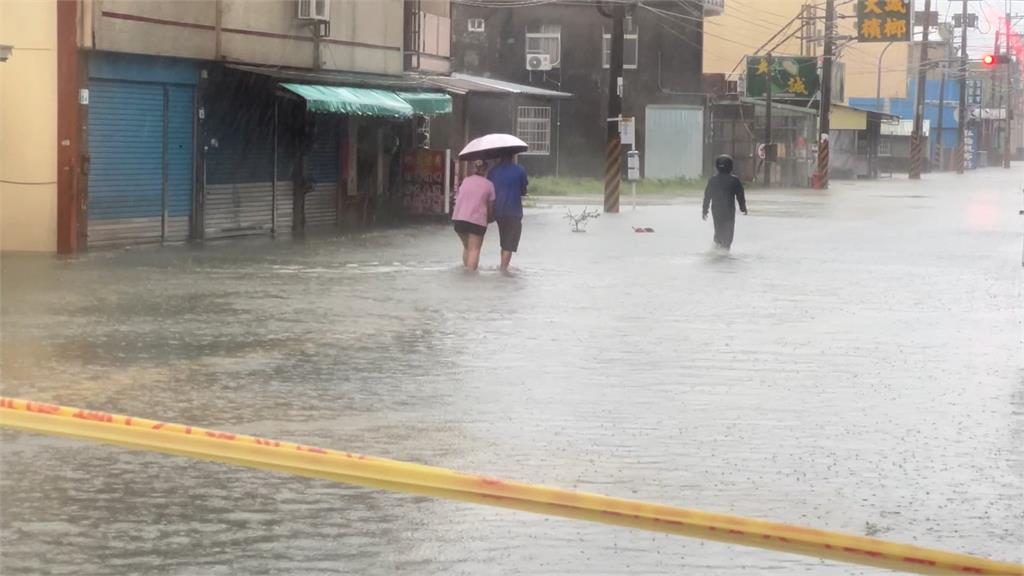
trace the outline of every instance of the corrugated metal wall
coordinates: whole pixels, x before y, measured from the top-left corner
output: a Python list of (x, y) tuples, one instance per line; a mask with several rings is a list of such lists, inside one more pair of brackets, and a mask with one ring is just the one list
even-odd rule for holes
[(703, 126), (703, 109), (692, 107), (652, 105), (646, 107), (645, 122), (644, 166), (644, 178), (653, 179), (690, 179), (702, 177), (704, 131)]
[(192, 203), (193, 177), (193, 126), (194, 96), (192, 87), (155, 83), (92, 79), (90, 83), (89, 126), (89, 149), (91, 157), (88, 191), (88, 242), (89, 246), (183, 240), (188, 238)]

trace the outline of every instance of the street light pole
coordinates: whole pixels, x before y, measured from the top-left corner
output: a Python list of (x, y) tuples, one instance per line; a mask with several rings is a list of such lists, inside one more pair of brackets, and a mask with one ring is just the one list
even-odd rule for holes
[(889, 42), (883, 49), (879, 55), (878, 62), (876, 82), (876, 111), (881, 112), (882, 110), (882, 106), (880, 92), (882, 65), (883, 59), (887, 51), (893, 44), (893, 42)]

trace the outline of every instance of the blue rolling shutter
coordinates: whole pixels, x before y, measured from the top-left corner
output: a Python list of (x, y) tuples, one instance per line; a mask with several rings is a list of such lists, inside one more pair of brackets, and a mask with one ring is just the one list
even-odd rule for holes
[(91, 160), (88, 189), (88, 245), (155, 241), (161, 241), (162, 218), (163, 124), (164, 94), (162, 85), (94, 80), (90, 84), (89, 127), (89, 149)]
[(194, 170), (193, 158), (194, 142), (194, 121), (193, 117), (194, 103), (193, 87), (189, 86), (168, 86), (168, 120), (167, 143), (168, 156), (167, 169), (167, 219), (165, 233), (165, 240), (174, 241), (184, 241), (189, 237), (193, 200)]
[(90, 84), (89, 127), (89, 150), (91, 157), (88, 191), (88, 242), (90, 246), (184, 240), (188, 238), (192, 210), (193, 174), (193, 88), (189, 86), (172, 86), (156, 83), (127, 82), (92, 79)]

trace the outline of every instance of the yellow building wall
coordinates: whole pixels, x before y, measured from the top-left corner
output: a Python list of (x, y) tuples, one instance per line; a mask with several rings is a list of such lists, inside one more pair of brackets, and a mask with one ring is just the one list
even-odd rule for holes
[[(743, 57), (752, 54), (793, 18), (798, 16), (803, 5), (821, 3), (802, 0), (726, 0), (723, 14), (706, 18), (703, 59), (705, 73), (739, 74), (744, 72)], [(845, 97), (875, 97), (879, 56), (886, 44), (860, 44), (852, 42), (841, 49), (839, 60), (845, 64)], [(906, 88), (908, 44), (892, 44), (885, 54), (882, 64), (881, 97), (906, 97)], [(798, 32), (791, 38), (774, 50), (777, 55), (800, 55), (799, 24), (794, 24), (788, 30)], [(839, 35), (855, 34), (855, 19), (841, 18), (839, 22)], [(855, 2), (838, 7), (837, 15), (854, 15)], [(824, 18), (824, 9), (819, 6), (817, 16)], [(817, 54), (821, 54), (822, 47), (819, 43), (815, 48)], [(819, 19), (818, 34), (824, 26)]]
[[(846, 65), (846, 98), (856, 97), (875, 98), (878, 85), (879, 55), (885, 50), (881, 65), (880, 97), (885, 98), (905, 98), (907, 94), (907, 77), (908, 59), (910, 43), (894, 43), (886, 50), (887, 43), (864, 43), (852, 42), (842, 49), (841, 59)], [(856, 18), (845, 18), (839, 20), (838, 34), (856, 36)], [(855, 16), (855, 2), (837, 8), (837, 13), (844, 16)]]
[(56, 154), (57, 118), (56, 0), (0, 0), (0, 44), (14, 45), (13, 55), (5, 62), (0, 62), (0, 250), (56, 252), (57, 223), (57, 161)]
[(859, 131), (867, 129), (867, 113), (858, 110), (832, 105), (830, 112), (830, 128), (833, 130), (853, 130)]

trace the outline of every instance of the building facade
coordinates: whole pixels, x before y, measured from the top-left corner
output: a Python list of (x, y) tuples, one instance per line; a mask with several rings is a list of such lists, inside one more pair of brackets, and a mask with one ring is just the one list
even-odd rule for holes
[[(2, 3), (0, 43), (13, 43), (21, 59), (0, 65), (3, 123), (0, 133), (4, 249), (71, 252), (97, 246), (209, 239), (364, 224), (396, 211), (399, 159), (417, 146), (417, 132), (427, 118), (451, 112), (451, 98), (425, 78), (450, 72), (450, 0), (304, 0), (152, 2), (144, 0), (14, 0)], [(56, 126), (41, 132), (36, 117)]]
[(12, 53), (8, 60), (0, 63), (0, 250), (52, 252), (57, 248), (57, 8), (56, 2), (40, 2), (33, 0), (6, 0), (0, 3), (0, 44), (12, 46)]
[[(476, 77), (492, 78), (574, 95), (571, 100), (525, 102), (508, 110), (506, 101), (489, 106), (483, 101), (471, 111), (477, 125), (486, 126), (485, 118), (509, 120), (491, 127), (513, 131), (530, 144), (531, 150), (519, 159), (534, 174), (599, 177), (603, 174), (608, 117), (609, 65), (612, 21), (592, 5), (555, 3), (512, 8), (457, 3), (453, 5), (452, 38), (453, 69)], [(622, 115), (635, 118), (637, 148), (640, 152), (645, 178), (697, 178), (707, 167), (704, 142), (705, 100), (701, 87), (702, 13), (699, 4), (653, 1), (630, 10), (626, 17), (622, 95)]]

